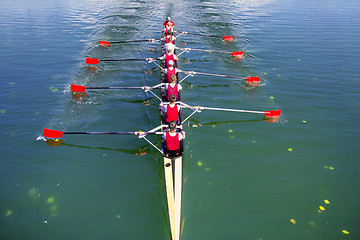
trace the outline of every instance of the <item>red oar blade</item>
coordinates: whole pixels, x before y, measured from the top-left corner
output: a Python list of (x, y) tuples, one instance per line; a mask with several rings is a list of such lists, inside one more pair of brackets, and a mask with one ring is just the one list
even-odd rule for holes
[(108, 41), (99, 41), (99, 45), (105, 47), (109, 47), (110, 46), (110, 42)]
[(233, 42), (233, 36), (223, 36), (223, 41), (228, 42)]
[(44, 128), (43, 131), (44, 136), (47, 138), (62, 138), (64, 132), (56, 130), (48, 129)]
[(246, 83), (251, 86), (259, 86), (260, 82), (260, 76), (256, 76), (258, 77), (246, 77)]
[(243, 57), (243, 51), (239, 51), (235, 52), (232, 52), (232, 57), (236, 58), (237, 59), (242, 59)]
[(99, 64), (100, 60), (95, 58), (86, 58), (86, 63), (89, 64)]
[(273, 110), (271, 111), (265, 111), (264, 114), (266, 118), (280, 118), (281, 114), (281, 110)]
[(258, 76), (256, 77), (246, 77), (246, 82), (250, 82), (251, 83), (256, 82), (260, 82), (260, 77)]
[(74, 92), (84, 92), (86, 91), (86, 87), (84, 86), (71, 84), (71, 91)]

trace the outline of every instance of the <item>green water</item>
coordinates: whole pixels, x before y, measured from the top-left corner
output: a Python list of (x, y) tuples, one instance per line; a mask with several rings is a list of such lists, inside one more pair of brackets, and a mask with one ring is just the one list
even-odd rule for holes
[[(1, 146), (0, 189), (0, 239), (169, 239), (161, 155), (144, 141), (132, 136), (64, 136), (62, 145), (52, 148), (41, 139), (43, 127), (69, 131), (127, 131), (148, 130), (159, 125), (158, 102), (151, 94), (134, 90), (89, 92), (85, 100), (79, 102), (70, 94), (70, 83), (91, 86), (152, 86), (159, 82), (159, 71), (156, 66), (145, 62), (102, 63), (97, 70), (87, 68), (84, 58), (135, 58), (158, 57), (161, 53), (159, 43), (144, 43), (113, 45), (107, 49), (97, 47), (98, 40), (122, 40), (156, 38), (160, 37), (160, 27), (167, 16), (171, 16), (178, 30), (215, 35), (233, 35), (237, 41), (227, 45), (218, 39), (187, 35), (176, 40), (182, 46), (223, 51), (244, 50), (245, 57), (240, 63), (223, 54), (195, 52), (184, 53), (179, 60), (179, 69), (238, 76), (261, 76), (262, 86), (256, 89), (247, 89), (242, 81), (212, 77), (196, 76), (187, 79), (183, 84), (182, 98), (187, 104), (261, 111), (280, 109), (284, 112), (279, 123), (266, 123), (257, 115), (204, 111), (193, 116), (185, 127), (186, 134), (184, 159), (183, 224), (182, 239), (359, 239), (359, 158), (360, 76), (358, 58), (360, 52), (359, 1), (294, 1), (290, 0), (260, 1), (166, 1), (22, 1), (0, 2), (0, 50), (2, 63), (0, 69), (0, 131)], [(149, 138), (159, 145), (157, 137)], [(184, 110), (184, 117), (192, 112)]]

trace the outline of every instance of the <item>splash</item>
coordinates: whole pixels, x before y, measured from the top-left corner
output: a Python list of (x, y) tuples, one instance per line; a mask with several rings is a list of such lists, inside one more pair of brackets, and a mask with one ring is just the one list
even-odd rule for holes
[(36, 139), (36, 141), (45, 141), (46, 143), (47, 139), (43, 136), (38, 136)]

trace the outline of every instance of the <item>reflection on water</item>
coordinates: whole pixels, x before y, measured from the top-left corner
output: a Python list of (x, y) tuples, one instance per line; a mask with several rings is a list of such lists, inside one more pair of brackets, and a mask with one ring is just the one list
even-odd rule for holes
[(64, 141), (60, 139), (46, 139), (46, 144), (51, 147), (63, 146), (72, 147), (82, 148), (95, 149), (111, 151), (117, 151), (125, 153), (134, 155), (138, 155), (143, 156), (141, 155), (146, 155), (149, 151), (150, 146), (148, 145), (140, 147), (142, 148), (134, 149), (118, 149), (120, 148), (114, 149), (116, 148), (101, 147), (85, 146), (72, 144), (68, 144), (64, 143)]

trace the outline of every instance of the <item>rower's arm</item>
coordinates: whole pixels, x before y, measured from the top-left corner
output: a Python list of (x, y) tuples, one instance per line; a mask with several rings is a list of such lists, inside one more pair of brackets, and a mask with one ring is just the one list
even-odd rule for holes
[(164, 113), (166, 113), (167, 109), (166, 106), (165, 106), (162, 104), (160, 104), (159, 110), (163, 112)]
[(185, 139), (185, 132), (183, 131), (181, 132), (182, 136), (182, 139), (181, 140)]

